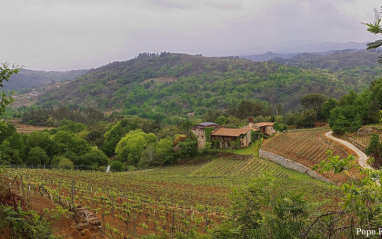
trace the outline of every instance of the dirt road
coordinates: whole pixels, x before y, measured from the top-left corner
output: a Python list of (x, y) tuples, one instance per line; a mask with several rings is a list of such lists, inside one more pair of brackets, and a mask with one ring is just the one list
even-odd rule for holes
[(352, 144), (348, 142), (337, 138), (333, 136), (332, 135), (332, 131), (330, 131), (326, 133), (325, 136), (342, 144), (354, 151), (358, 156), (358, 161), (360, 166), (365, 169), (373, 169), (367, 162), (368, 156)]

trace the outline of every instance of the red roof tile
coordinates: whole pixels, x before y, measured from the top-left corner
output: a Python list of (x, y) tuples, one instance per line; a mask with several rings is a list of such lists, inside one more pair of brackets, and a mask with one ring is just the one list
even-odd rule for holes
[(258, 131), (258, 129), (250, 126), (248, 125), (244, 126), (243, 125), (242, 129), (246, 128), (244, 129), (250, 129), (254, 131)]
[(230, 136), (237, 137), (243, 134), (245, 134), (251, 129), (249, 128), (234, 129), (232, 128), (219, 128), (210, 135), (219, 136)]
[(272, 122), (262, 122), (258, 123), (252, 125), (256, 127), (273, 126), (274, 123)]

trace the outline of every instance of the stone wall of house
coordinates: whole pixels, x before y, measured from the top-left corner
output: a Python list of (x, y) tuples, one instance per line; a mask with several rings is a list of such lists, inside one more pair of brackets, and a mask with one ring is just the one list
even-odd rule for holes
[(244, 139), (244, 144), (243, 148), (246, 147), (248, 147), (250, 142), (251, 142), (251, 130), (249, 130), (245, 136)]
[(269, 135), (271, 135), (275, 133), (276, 133), (276, 132), (273, 127), (274, 126), (266, 126), (265, 129), (265, 133)]
[(204, 128), (194, 128), (196, 129), (191, 129), (191, 132), (196, 136), (198, 143), (198, 150), (206, 148), (205, 147), (206, 143), (205, 132)]
[(314, 171), (305, 166), (293, 161), (273, 153), (260, 149), (259, 152), (259, 157), (270, 160), (281, 165), (286, 168), (305, 174), (306, 174), (315, 179), (323, 181), (328, 183), (332, 183), (327, 179), (323, 177)]

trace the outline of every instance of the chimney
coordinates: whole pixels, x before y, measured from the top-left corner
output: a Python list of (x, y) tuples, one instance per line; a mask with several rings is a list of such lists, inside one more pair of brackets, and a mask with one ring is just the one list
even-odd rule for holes
[(252, 129), (253, 125), (253, 119), (251, 116), (248, 120), (250, 128), (251, 127)]

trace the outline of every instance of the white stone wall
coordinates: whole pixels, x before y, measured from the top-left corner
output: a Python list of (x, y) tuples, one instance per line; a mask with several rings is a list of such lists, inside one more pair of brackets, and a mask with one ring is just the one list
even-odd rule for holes
[(315, 179), (323, 181), (329, 183), (333, 184), (332, 182), (325, 178), (320, 175), (314, 171), (305, 166), (293, 161), (273, 153), (260, 149), (259, 152), (259, 157), (270, 160), (281, 165), (286, 168), (305, 174), (306, 174)]

